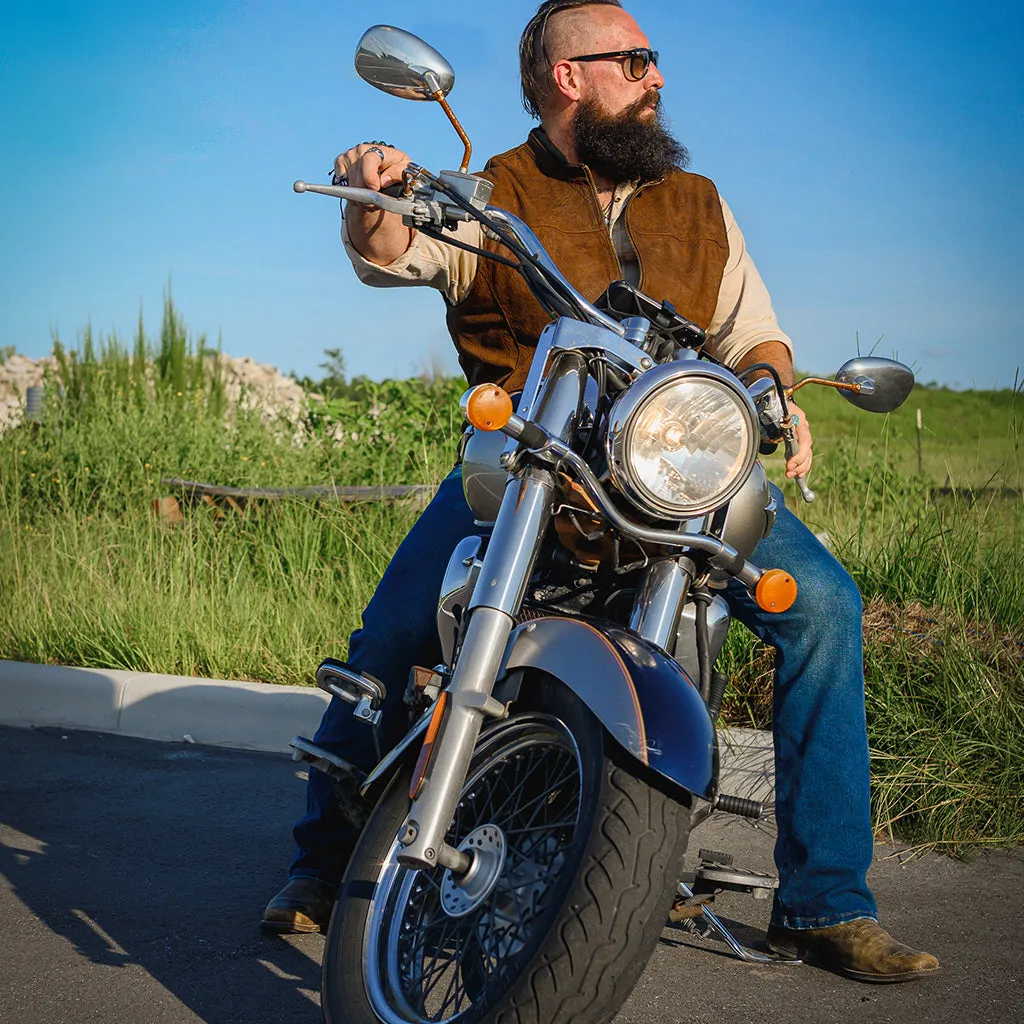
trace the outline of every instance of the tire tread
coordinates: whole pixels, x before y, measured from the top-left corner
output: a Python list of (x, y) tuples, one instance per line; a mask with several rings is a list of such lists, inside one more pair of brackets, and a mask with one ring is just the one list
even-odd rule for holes
[[(689, 822), (687, 808), (617, 765), (606, 761), (609, 770), (604, 805), (598, 809), (600, 821), (580, 874), (545, 949), (531, 963), (515, 989), (533, 994), (527, 1002), (510, 997), (492, 1017), (496, 1024), (602, 1024), (613, 1017), (633, 989), (663, 928), (674, 881), (681, 869)], [(577, 956), (581, 946), (587, 950), (587, 958)]]

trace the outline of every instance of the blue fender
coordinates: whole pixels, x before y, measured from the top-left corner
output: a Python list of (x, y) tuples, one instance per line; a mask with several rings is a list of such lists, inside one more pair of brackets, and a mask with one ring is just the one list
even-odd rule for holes
[(690, 792), (709, 800), (714, 798), (717, 786), (717, 744), (714, 726), (698, 690), (679, 665), (661, 649), (621, 626), (603, 621), (550, 616), (519, 624), (510, 636), (505, 670), (533, 668), (549, 673), (570, 688), (586, 704), (613, 737), (626, 751), (656, 772)]

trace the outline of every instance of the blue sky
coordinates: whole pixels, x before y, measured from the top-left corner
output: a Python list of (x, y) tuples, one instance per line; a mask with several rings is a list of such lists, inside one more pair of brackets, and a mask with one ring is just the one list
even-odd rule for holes
[[(351, 68), (356, 41), (368, 24), (393, 18), (443, 51), (458, 73), (450, 101), (475, 142), (475, 164), (522, 141), (531, 124), (519, 104), (515, 43), (536, 4), (519, 0), (487, 5), (449, 0), (443, 14), (359, 13), (359, 5), (192, 0), (146, 5), (121, 1), (17, 4), (3, 0), (0, 15), (0, 343), (36, 357), (49, 351), (51, 329), (71, 344), (84, 324), (130, 339), (141, 305), (149, 332), (156, 331), (167, 280), (193, 334), (221, 335), (224, 351), (315, 376), (324, 348), (342, 348), (351, 375), (407, 376), (432, 363), (455, 369), (439, 296), (425, 290), (374, 291), (356, 283), (339, 244), (336, 202), (291, 191), (293, 179), (324, 180), (336, 153), (363, 139), (386, 138), (432, 169), (457, 166), (462, 148), (436, 105), (398, 101), (363, 84)], [(713, 178), (735, 213), (803, 368), (828, 373), (860, 346), (913, 363), (920, 379), (964, 387), (1010, 387), (1024, 358), (1024, 6), (1017, 2), (861, 2), (637, 0), (627, 5), (661, 53), (665, 103), (673, 129), (694, 155), (692, 169)]]

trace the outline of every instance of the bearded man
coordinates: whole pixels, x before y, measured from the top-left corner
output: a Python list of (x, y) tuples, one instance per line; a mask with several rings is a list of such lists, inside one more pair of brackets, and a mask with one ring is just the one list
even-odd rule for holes
[[(571, 282), (592, 302), (615, 279), (624, 278), (659, 301), (667, 300), (708, 332), (707, 350), (736, 371), (760, 362), (773, 365), (785, 383), (793, 383), (792, 343), (778, 327), (768, 295), (731, 213), (710, 180), (684, 171), (689, 154), (664, 128), (659, 99), (664, 82), (648, 39), (617, 0), (547, 0), (527, 26), (519, 43), (524, 105), (541, 123), (523, 145), (490, 159), (483, 174), (494, 183), (492, 203), (524, 219)], [(789, 510), (775, 488), (779, 509), (773, 531), (755, 549), (754, 562), (782, 567), (801, 582), (796, 604), (786, 613), (765, 615), (737, 583), (725, 591), (731, 613), (776, 650), (773, 704), (779, 880), (767, 941), (775, 951), (803, 956), (859, 980), (900, 981), (934, 973), (938, 959), (898, 943), (881, 929), (865, 875), (873, 857), (863, 680), (860, 594), (847, 573)], [(360, 279), (373, 286), (428, 285), (443, 292), (448, 325), (469, 383), (495, 382), (511, 392), (522, 389), (546, 315), (514, 269), (429, 239), (376, 207), (348, 206), (343, 241)], [(402, 733), (401, 693), (411, 664), (432, 665), (440, 659), (434, 605), (451, 551), (462, 537), (477, 531), (454, 470), (399, 548), (350, 642), (348, 662), (387, 684), (383, 739), (392, 744)], [(338, 812), (329, 779), (311, 768), (306, 815), (294, 829), (300, 852), (291, 867), (289, 883), (267, 906), (262, 925), (273, 930), (313, 931), (325, 925), (356, 834)], [(410, 158), (384, 143), (362, 143), (336, 158), (336, 174), (355, 186), (378, 190), (398, 181)], [(349, 706), (334, 699), (314, 740), (367, 771), (375, 761), (368, 729), (353, 720)], [(790, 403), (798, 418), (799, 453), (787, 461), (787, 477), (804, 477), (812, 464), (812, 441), (805, 414)], [(499, 250), (475, 222), (460, 225), (453, 235), (473, 246)]]

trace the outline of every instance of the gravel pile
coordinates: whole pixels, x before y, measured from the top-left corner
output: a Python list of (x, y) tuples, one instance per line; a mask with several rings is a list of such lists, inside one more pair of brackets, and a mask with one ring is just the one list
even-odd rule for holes
[[(220, 358), (227, 400), (230, 406), (240, 406), (246, 410), (259, 410), (263, 419), (270, 424), (283, 419), (295, 427), (305, 413), (309, 397), (300, 385), (271, 365), (258, 363), (249, 357), (235, 358), (221, 353)], [(24, 415), (26, 389), (30, 387), (43, 384), (47, 373), (56, 376), (56, 360), (51, 356), (34, 360), (20, 354), (14, 354), (0, 365), (0, 433), (21, 423)], [(219, 357), (211, 355), (206, 357), (211, 360)]]

